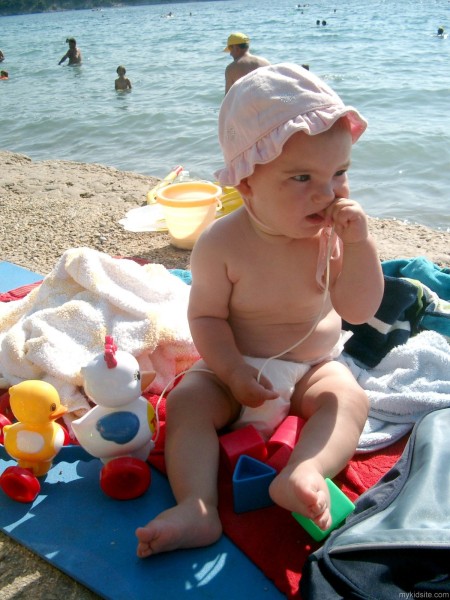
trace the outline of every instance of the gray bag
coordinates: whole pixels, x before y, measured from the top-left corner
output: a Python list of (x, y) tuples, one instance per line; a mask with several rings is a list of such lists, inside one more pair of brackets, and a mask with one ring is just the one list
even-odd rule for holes
[(396, 464), (381, 480), (358, 499), (355, 510), (342, 528), (334, 531), (322, 547), (310, 556), (304, 567), (301, 580), (301, 596), (303, 600), (369, 599), (374, 600), (389, 600), (409, 597), (431, 598), (442, 592), (448, 592), (438, 597), (450, 597), (450, 409), (446, 408), (426, 414), (416, 425), (402, 455)]

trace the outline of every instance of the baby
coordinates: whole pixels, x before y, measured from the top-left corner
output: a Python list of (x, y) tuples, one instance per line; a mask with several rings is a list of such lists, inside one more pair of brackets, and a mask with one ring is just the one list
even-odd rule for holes
[(217, 479), (219, 459), (218, 431), (225, 427), (237, 428), (251, 423), (268, 438), (288, 414), (300, 416), (307, 422), (285, 468), (274, 478), (269, 491), (274, 503), (310, 518), (323, 530), (331, 526), (330, 499), (325, 479), (341, 471), (354, 453), (368, 413), (368, 398), (344, 365), (336, 360), (343, 348), (342, 319), (354, 324), (364, 323), (376, 313), (383, 295), (383, 276), (375, 245), (368, 231), (368, 220), (361, 206), (349, 197), (348, 172), (352, 145), (366, 129), (366, 121), (312, 72), (291, 63), (258, 68), (235, 83), (224, 99), (219, 116), (219, 136), (226, 166), (216, 174), (223, 185), (236, 185), (244, 200), (244, 206), (212, 224), (197, 241), (191, 256), (192, 284), (188, 313), (193, 339), (202, 358), (170, 393), (167, 402), (166, 466), (177, 504), (136, 531), (140, 558), (164, 551), (212, 544), (223, 532), (218, 513)]
[(125, 77), (126, 71), (125, 67), (120, 65), (117, 69), (116, 71), (119, 76), (115, 81), (115, 90), (130, 90), (133, 88), (129, 79)]

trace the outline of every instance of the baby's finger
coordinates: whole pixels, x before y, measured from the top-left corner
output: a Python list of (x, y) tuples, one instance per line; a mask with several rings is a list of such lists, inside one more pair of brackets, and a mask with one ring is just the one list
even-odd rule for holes
[(269, 390), (273, 390), (273, 386), (271, 382), (266, 376), (259, 372), (258, 381), (265, 389)]

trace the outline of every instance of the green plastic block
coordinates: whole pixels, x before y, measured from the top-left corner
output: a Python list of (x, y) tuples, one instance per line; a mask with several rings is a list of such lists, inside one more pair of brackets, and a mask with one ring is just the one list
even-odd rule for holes
[(348, 515), (352, 513), (355, 507), (354, 503), (327, 477), (326, 482), (330, 493), (332, 525), (326, 530), (320, 529), (312, 520), (294, 512), (292, 514), (297, 521), (311, 536), (314, 540), (319, 541), (323, 540), (326, 537), (344, 521)]

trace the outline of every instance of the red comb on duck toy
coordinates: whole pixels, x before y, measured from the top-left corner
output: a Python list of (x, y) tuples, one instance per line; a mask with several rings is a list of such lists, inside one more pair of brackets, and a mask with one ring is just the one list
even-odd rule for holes
[(155, 372), (141, 374), (138, 362), (130, 353), (118, 350), (112, 337), (106, 335), (104, 352), (98, 355), (86, 366), (81, 369), (85, 393), (96, 406), (83, 416), (72, 423), (73, 430), (81, 446), (90, 454), (102, 460), (105, 464), (100, 475), (100, 485), (105, 494), (111, 497), (122, 500), (135, 498), (143, 494), (148, 489), (151, 479), (150, 468), (146, 461), (154, 445), (152, 439), (157, 427), (155, 412), (152, 405), (140, 394), (155, 378)]

